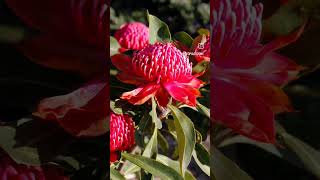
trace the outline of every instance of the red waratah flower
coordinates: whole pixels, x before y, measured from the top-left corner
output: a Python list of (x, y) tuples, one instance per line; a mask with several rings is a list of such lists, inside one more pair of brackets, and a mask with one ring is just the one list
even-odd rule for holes
[(171, 43), (157, 43), (149, 46), (135, 53), (132, 59), (125, 55), (119, 54), (112, 57), (112, 63), (122, 72), (117, 76), (119, 80), (128, 83), (138, 85), (138, 88), (132, 91), (124, 93), (121, 97), (123, 99), (127, 99), (130, 103), (138, 105), (144, 103), (153, 96), (154, 96), (159, 105), (166, 108), (171, 96), (174, 99), (190, 106), (196, 106), (196, 98), (200, 96), (199, 88), (202, 86), (202, 82), (193, 76), (192, 75), (192, 65), (189, 61), (189, 58), (185, 55)]
[(274, 52), (276, 50), (296, 40), (301, 33), (303, 28), (296, 32), (285, 37), (281, 37), (265, 45), (260, 44), (260, 38), (262, 26), (261, 22), (263, 7), (260, 3), (254, 6), (251, 5), (251, 1), (243, 0), (236, 1), (228, 0), (215, 0), (211, 5), (211, 27), (212, 29), (211, 58), (213, 62), (211, 66), (211, 82), (212, 84), (211, 107), (213, 114), (213, 121), (223, 124), (241, 134), (256, 140), (265, 142), (274, 143), (275, 139), (274, 114), (292, 110), (287, 95), (279, 88), (295, 77), (301, 68), (289, 59)]
[(132, 147), (135, 143), (134, 136), (135, 129), (134, 128), (134, 123), (131, 117), (125, 114), (123, 115), (119, 115), (112, 113), (111, 112), (110, 121), (110, 152), (122, 151), (127, 150)]
[(118, 41), (122, 48), (120, 51), (125, 51), (126, 49), (133, 50), (140, 50), (147, 46), (149, 43), (149, 28), (142, 23), (138, 22), (131, 22), (133, 23), (128, 23), (121, 26), (120, 29), (115, 32), (114, 36)]
[(210, 61), (210, 36), (208, 35), (199, 35), (195, 40), (196, 43), (192, 45), (194, 46), (193, 51), (195, 54), (195, 58), (198, 62), (205, 61)]
[(9, 157), (3, 153), (1, 153), (0, 156), (0, 179), (3, 180), (67, 180), (70, 178), (65, 176), (64, 176), (62, 172), (58, 169), (54, 167), (41, 167), (29, 166), (21, 164), (18, 164), (15, 162)]

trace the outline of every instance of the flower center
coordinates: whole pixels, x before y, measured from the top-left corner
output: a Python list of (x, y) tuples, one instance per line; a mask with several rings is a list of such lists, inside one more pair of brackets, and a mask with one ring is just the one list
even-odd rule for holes
[(165, 44), (157, 43), (156, 44), (147, 46), (147, 47), (135, 54), (132, 60), (133, 67), (133, 71), (138, 75), (142, 77), (148, 81), (160, 81), (164, 82), (178, 80), (186, 76), (191, 75), (192, 69), (192, 65), (189, 61), (188, 57), (183, 55), (181, 51), (175, 47), (170, 43)]

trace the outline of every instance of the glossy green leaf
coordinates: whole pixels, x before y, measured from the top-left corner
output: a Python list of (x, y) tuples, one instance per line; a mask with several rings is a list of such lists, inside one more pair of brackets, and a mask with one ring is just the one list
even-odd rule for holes
[(171, 36), (170, 31), (168, 25), (155, 16), (151, 15), (148, 12), (147, 14), (149, 25), (149, 40), (150, 44), (153, 44), (157, 42), (167, 42), (171, 41)]
[(183, 177), (173, 169), (153, 159), (137, 155), (125, 153), (122, 153), (122, 157), (126, 158), (126, 159), (140, 167), (153, 175), (159, 177), (163, 179), (170, 180), (183, 180)]
[(193, 67), (192, 72), (194, 74), (202, 74), (209, 68), (210, 62), (208, 61), (202, 61), (198, 63)]
[(162, 123), (160, 119), (157, 115), (157, 110), (156, 112), (157, 105), (155, 101), (154, 97), (152, 97), (152, 109), (149, 114), (150, 114), (150, 115), (152, 118), (153, 122), (154, 122), (157, 129), (161, 129), (162, 127)]
[(206, 107), (198, 102), (197, 103), (197, 109), (202, 113), (209, 118), (210, 118), (210, 109)]
[(171, 109), (173, 117), (174, 117), (174, 122), (177, 135), (178, 143), (179, 156), (180, 168), (180, 175), (184, 175), (187, 168), (191, 160), (192, 154), (195, 147), (196, 139), (196, 134), (193, 122), (182, 112), (177, 108), (171, 105), (169, 105), (170, 110)]
[(150, 157), (149, 158), (153, 156), (155, 153), (156, 155), (158, 151), (157, 148), (158, 143), (157, 140), (157, 136), (158, 132), (157, 128), (154, 128), (154, 130), (153, 134), (150, 139), (142, 155), (142, 156), (146, 157)]
[(120, 172), (110, 167), (110, 179), (113, 180), (125, 180), (125, 177), (123, 175), (122, 176)]
[(197, 143), (195, 147), (195, 151), (197, 155), (200, 162), (206, 165), (210, 166), (210, 155), (207, 149), (201, 144)]
[(119, 53), (119, 48), (121, 48), (120, 44), (118, 42), (114, 37), (110, 36), (110, 56), (112, 56)]
[(210, 156), (208, 151), (207, 151), (203, 145), (197, 143), (195, 147), (195, 151), (193, 153), (193, 157), (195, 161), (202, 171), (209, 176), (210, 176)]
[(179, 33), (175, 33), (173, 37), (174, 40), (178, 42), (179, 45), (180, 43), (186, 47), (189, 48), (191, 48), (193, 40), (193, 39), (188, 33), (184, 32), (177, 32)]
[(253, 180), (253, 178), (251, 177), (245, 172), (238, 167), (235, 163), (225, 156), (217, 149), (215, 147), (211, 147), (213, 150), (211, 156), (211, 176), (215, 178), (217, 180)]
[[(175, 161), (166, 156), (159, 154), (158, 153), (157, 160), (158, 161), (167, 166), (171, 167), (176, 171), (179, 173), (179, 162), (177, 161)], [(190, 171), (186, 171), (184, 180), (194, 180), (196, 179), (192, 174)]]

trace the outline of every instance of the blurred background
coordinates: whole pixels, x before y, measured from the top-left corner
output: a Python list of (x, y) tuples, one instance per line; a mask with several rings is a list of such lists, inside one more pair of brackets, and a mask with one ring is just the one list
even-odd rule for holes
[(74, 74), (66, 72), (53, 70), (33, 63), (17, 50), (17, 43), (30, 37), (37, 32), (27, 27), (7, 6), (3, 0), (0, 0), (0, 52), (1, 56), (0, 65), (0, 121), (4, 121), (17, 120), (34, 112), (37, 104), (42, 98), (69, 93), (81, 85), (83, 80)]
[(112, 31), (118, 29), (124, 22), (137, 21), (144, 22), (146, 25), (146, 9), (151, 14), (155, 15), (163, 21), (168, 24), (171, 32), (175, 32), (184, 31), (191, 35), (195, 35), (199, 28), (209, 28), (210, 14), (209, 4), (209, 0), (148, 0), (134, 1), (118, 0), (116, 1), (111, 1), (110, 22), (110, 27)]

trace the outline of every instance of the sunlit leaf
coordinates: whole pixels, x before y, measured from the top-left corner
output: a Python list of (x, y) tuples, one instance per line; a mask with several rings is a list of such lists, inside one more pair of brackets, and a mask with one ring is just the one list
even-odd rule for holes
[(115, 180), (125, 180), (125, 177), (121, 175), (122, 174), (118, 171), (110, 167), (110, 179)]
[(114, 37), (110, 36), (110, 56), (112, 56), (119, 53), (119, 49), (121, 48), (120, 44), (118, 42)]
[(194, 149), (196, 141), (196, 135), (194, 125), (190, 119), (182, 112), (177, 108), (171, 105), (169, 105), (170, 110), (171, 109), (173, 117), (174, 117), (174, 122), (177, 135), (178, 143), (179, 154), (180, 170), (180, 174), (184, 175), (187, 168), (191, 160), (192, 153)]
[(153, 44), (157, 42), (167, 42), (171, 41), (171, 36), (170, 31), (168, 25), (155, 16), (151, 15), (148, 12), (147, 14), (149, 25), (149, 40), (150, 44)]
[(173, 169), (153, 159), (152, 159), (137, 155), (125, 153), (122, 153), (122, 157), (126, 158), (126, 159), (140, 167), (150, 173), (155, 176), (157, 176), (163, 179), (170, 180), (183, 180), (183, 177)]

